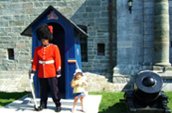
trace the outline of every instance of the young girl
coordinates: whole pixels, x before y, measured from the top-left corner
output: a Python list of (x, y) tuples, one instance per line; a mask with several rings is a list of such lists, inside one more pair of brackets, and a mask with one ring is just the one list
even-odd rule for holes
[(83, 74), (81, 70), (79, 69), (77, 69), (74, 74), (73, 79), (71, 83), (71, 85), (73, 89), (74, 96), (74, 100), (73, 104), (72, 113), (76, 112), (75, 111), (75, 107), (77, 103), (78, 99), (80, 99), (81, 103), (81, 111), (84, 112), (83, 105), (83, 100), (85, 96), (85, 87), (87, 84), (84, 77), (83, 78)]

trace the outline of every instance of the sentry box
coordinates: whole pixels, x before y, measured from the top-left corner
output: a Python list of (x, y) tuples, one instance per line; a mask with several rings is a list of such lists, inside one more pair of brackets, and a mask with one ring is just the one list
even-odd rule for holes
[[(51, 6), (48, 7), (48, 8), (33, 21), (21, 34), (22, 35), (32, 37), (32, 58), (34, 53), (35, 48), (41, 44), (39, 40), (37, 39), (36, 34), (36, 30), (38, 26), (45, 23), (53, 26), (53, 40), (50, 42), (57, 45), (59, 45), (58, 46), (60, 50), (62, 62), (62, 75), (59, 79), (59, 88), (64, 98), (68, 99), (73, 97), (72, 93), (72, 89), (70, 84), (73, 77), (73, 73), (74, 73), (76, 68), (76, 64), (78, 64), (79, 68), (81, 68), (81, 55), (80, 38), (86, 38), (87, 36), (87, 34), (78, 26), (75, 23), (68, 19), (53, 7)], [(39, 97), (39, 89), (40, 91), (39, 85), (39, 81), (36, 75), (34, 78), (34, 80), (35, 92), (37, 97)]]

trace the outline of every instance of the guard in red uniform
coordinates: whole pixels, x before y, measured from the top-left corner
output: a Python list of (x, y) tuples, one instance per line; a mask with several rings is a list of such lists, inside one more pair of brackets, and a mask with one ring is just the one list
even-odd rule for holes
[(53, 31), (53, 27), (45, 24), (38, 28), (36, 32), (37, 38), (41, 41), (42, 45), (36, 48), (34, 54), (33, 62), (32, 67), (32, 71), (34, 74), (37, 70), (38, 72), (38, 76), (40, 83), (40, 94), (41, 98), (40, 105), (39, 109), (43, 110), (42, 109), (47, 107), (48, 92), (50, 91), (52, 98), (56, 106), (56, 110), (57, 112), (61, 111), (60, 94), (58, 86), (58, 77), (62, 76), (61, 75), (61, 59), (60, 52), (58, 46), (49, 43), (50, 39), (51, 41)]

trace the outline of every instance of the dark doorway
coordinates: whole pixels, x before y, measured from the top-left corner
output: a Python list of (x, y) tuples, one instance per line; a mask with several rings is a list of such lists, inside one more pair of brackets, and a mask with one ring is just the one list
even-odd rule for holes
[(62, 98), (64, 98), (66, 92), (65, 89), (66, 86), (65, 83), (66, 85), (65, 80), (65, 34), (64, 30), (60, 24), (54, 23), (50, 23), (47, 25), (52, 25), (53, 27), (53, 40), (51, 41), (50, 42), (57, 45), (59, 47), (61, 56), (62, 67), (60, 68), (62, 69), (61, 72), (62, 76), (60, 77), (58, 81), (59, 81), (58, 83), (59, 89), (62, 95)]

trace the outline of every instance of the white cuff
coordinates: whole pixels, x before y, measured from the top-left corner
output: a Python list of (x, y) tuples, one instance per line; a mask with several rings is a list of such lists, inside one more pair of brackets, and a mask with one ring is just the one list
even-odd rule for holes
[(61, 74), (55, 76), (58, 78), (61, 77)]

